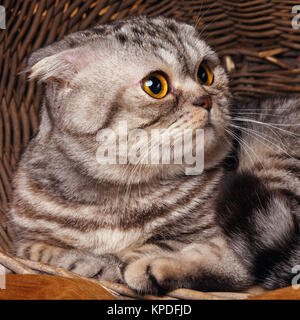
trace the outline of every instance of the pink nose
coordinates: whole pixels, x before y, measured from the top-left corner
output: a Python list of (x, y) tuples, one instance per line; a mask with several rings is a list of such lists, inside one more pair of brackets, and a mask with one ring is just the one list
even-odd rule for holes
[(199, 98), (192, 104), (197, 107), (201, 107), (207, 110), (208, 111), (210, 111), (212, 106), (212, 101), (210, 97), (211, 96), (203, 96)]

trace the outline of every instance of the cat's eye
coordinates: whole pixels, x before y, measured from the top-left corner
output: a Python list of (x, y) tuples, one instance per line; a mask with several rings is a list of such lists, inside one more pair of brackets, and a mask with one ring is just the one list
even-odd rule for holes
[(144, 91), (152, 97), (157, 99), (161, 99), (167, 95), (168, 91), (168, 82), (165, 76), (159, 72), (155, 72), (148, 75), (148, 76), (143, 79), (141, 84)]
[(200, 84), (204, 85), (209, 86), (213, 83), (214, 77), (212, 72), (208, 65), (204, 62), (202, 62), (199, 67), (197, 73), (197, 78), (200, 83)]

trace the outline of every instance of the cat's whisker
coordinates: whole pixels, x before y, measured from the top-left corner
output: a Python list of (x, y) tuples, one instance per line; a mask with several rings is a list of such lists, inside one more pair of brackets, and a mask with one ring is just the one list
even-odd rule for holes
[(205, 12), (202, 11), (204, 0), (201, 1), (201, 6), (199, 11), (200, 11), (199, 17), (197, 19), (194, 25), (194, 28), (197, 28), (198, 24), (203, 16), (204, 16)]
[[(125, 198), (126, 201), (125, 200), (125, 204), (128, 199), (129, 200), (128, 194), (128, 190), (131, 183), (131, 178), (133, 175), (137, 166), (141, 163), (141, 161), (145, 160), (146, 155), (147, 157), (146, 149), (144, 153), (144, 154), (141, 155), (138, 163), (134, 165), (135, 166), (131, 169), (132, 165), (127, 159), (128, 162), (125, 169), (122, 174), (122, 178), (119, 185), (120, 187), (121, 183), (121, 182), (125, 176), (126, 176), (129, 172), (129, 178), (128, 176), (127, 181), (124, 194)], [(152, 146), (152, 144), (151, 143), (151, 149), (152, 149), (156, 146)], [(121, 188), (118, 188), (118, 193), (116, 194), (119, 194), (119, 189)], [(130, 169), (131, 171), (130, 174), (129, 171)], [(164, 128), (163, 131), (161, 132), (164, 132)], [(159, 143), (158, 141), (157, 145)], [(141, 169), (141, 166), (140, 167)]]
[(243, 139), (239, 137), (233, 132), (228, 128), (224, 130), (228, 133), (235, 139), (240, 143), (241, 148), (244, 148), (244, 150), (249, 157), (249, 158), (252, 162), (254, 166), (256, 162), (255, 163), (254, 158), (252, 158), (250, 154), (247, 150), (251, 151), (254, 156), (258, 161), (260, 164), (261, 162), (257, 157), (255, 153), (252, 149)]
[[(200, 37), (202, 37), (203, 34), (208, 27), (214, 22), (215, 22), (218, 17), (219, 16), (215, 16), (214, 19), (213, 19), (208, 23), (204, 25), (204, 28), (202, 28), (200, 33)], [(229, 8), (226, 10), (224, 10), (225, 15), (226, 14), (233, 10), (233, 8)], [(209, 7), (204, 14), (205, 14), (209, 11), (210, 7)], [(206, 40), (206, 38), (203, 39)]]
[(300, 137), (300, 135), (294, 133), (284, 129), (280, 128), (280, 124), (277, 124), (267, 123), (256, 120), (250, 118), (246, 118), (234, 117), (233, 120), (237, 121), (246, 122), (250, 122), (258, 124), (267, 126), (268, 127), (272, 127), (270, 128), (276, 129), (291, 135), (296, 137)]
[[(248, 133), (248, 131), (253, 132), (257, 134), (262, 136), (263, 137), (268, 137), (266, 138), (264, 139), (267, 139), (268, 138), (272, 140), (267, 140), (269, 141), (274, 140), (272, 141), (277, 142), (279, 141), (269, 135), (263, 133), (255, 130), (251, 128), (247, 127), (243, 127), (235, 124), (230, 124), (230, 126), (235, 128), (239, 130), (246, 130)], [(278, 135), (278, 139), (279, 139), (281, 144), (283, 145), (283, 143), (280, 137)]]
[[(279, 132), (275, 131), (273, 127), (268, 127), (268, 128), (277, 138), (281, 143), (283, 145), (284, 145), (282, 141), (282, 137), (280, 136)], [(271, 138), (271, 136), (269, 135), (265, 134), (263, 134), (269, 138)], [(255, 131), (254, 129), (247, 127), (248, 130), (252, 130)], [(236, 126), (241, 127), (239, 126), (235, 123)]]
[[(161, 143), (160, 139), (162, 139), (163, 135), (168, 133), (169, 132), (169, 128), (170, 127), (161, 129), (160, 138), (159, 140), (154, 143), (153, 144), (151, 138), (150, 141), (150, 145), (151, 145), (150, 149), (146, 147), (144, 152), (140, 157), (139, 162), (135, 165), (130, 174), (128, 178), (126, 191), (125, 194), (125, 199), (127, 200), (129, 199), (132, 183), (131, 183), (132, 178), (137, 171), (141, 171), (142, 167), (141, 163), (150, 155), (154, 148), (161, 145)], [(174, 139), (173, 143), (176, 144), (176, 142), (181, 141), (182, 141), (182, 136), (180, 135)]]
[[(201, 14), (200, 13), (198, 20), (197, 18), (197, 22), (194, 27), (197, 28), (199, 23), (203, 17), (207, 14), (212, 7), (213, 5), (213, 1), (210, 5), (205, 11), (202, 11), (204, 0), (201, 2), (201, 6), (200, 10)], [(201, 37), (203, 33), (203, 28), (200, 33), (200, 37)], [(214, 18), (214, 20), (212, 22), (216, 20)], [(209, 25), (211, 22), (208, 24)]]
[[(266, 111), (270, 111), (273, 109), (269, 108), (259, 107), (247, 108), (243, 106), (240, 106), (239, 108), (241, 111), (246, 110), (250, 110), (261, 111), (259, 110)], [(276, 110), (285, 110), (286, 112), (286, 107), (276, 107)]]
[(276, 114), (267, 113), (257, 112), (244, 112), (238, 111), (240, 112), (232, 112), (233, 116), (238, 116), (242, 115), (240, 116), (247, 115), (252, 115), (267, 116), (278, 117), (282, 117), (282, 115)]
[[(231, 125), (231, 126), (240, 130), (246, 134), (253, 137), (256, 140), (260, 142), (272, 151), (273, 149), (271, 146), (264, 142), (265, 141), (272, 145), (273, 146), (277, 149), (281, 151), (285, 154), (289, 156), (291, 158), (293, 158), (293, 156), (288, 153), (287, 150), (284, 149), (270, 140), (271, 137), (269, 135), (268, 138), (266, 138), (261, 134), (260, 134), (256, 131), (248, 128), (244, 128), (239, 126)], [(277, 140), (273, 140), (273, 141), (278, 142)], [(282, 140), (281, 143), (283, 146)]]
[[(263, 122), (259, 122), (262, 124), (277, 126), (289, 127), (300, 126), (300, 124), (288, 124), (284, 123), (286, 124), (277, 123), (267, 122), (269, 123)], [(259, 120), (255, 120), (250, 118), (245, 120), (245, 121), (249, 121), (252, 120), (257, 121)], [(275, 116), (279, 116), (281, 115), (276, 115), (268, 114), (266, 115)], [(239, 115), (244, 115), (247, 113), (239, 113)], [(232, 118), (238, 120), (240, 119), (237, 117)], [(263, 115), (265, 114), (261, 114), (259, 115)], [(257, 114), (259, 114), (258, 112)]]
[[(160, 145), (160, 141), (159, 140), (153, 144), (151, 143), (150, 151), (148, 147), (149, 145), (149, 143), (147, 143), (147, 146), (144, 151), (142, 155), (141, 154), (138, 162), (133, 168), (128, 178), (126, 186), (125, 197), (125, 203), (129, 200), (132, 184), (131, 182), (132, 178), (136, 172), (137, 170), (142, 168), (141, 164), (145, 159), (151, 155), (152, 150), (156, 147)], [(165, 129), (164, 128), (162, 132), (164, 132), (167, 130)]]

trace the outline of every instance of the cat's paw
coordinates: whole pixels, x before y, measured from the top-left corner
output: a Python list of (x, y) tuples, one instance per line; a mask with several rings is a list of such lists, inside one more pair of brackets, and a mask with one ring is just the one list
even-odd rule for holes
[(102, 267), (101, 263), (99, 259), (99, 258), (89, 255), (73, 253), (69, 253), (59, 257), (54, 262), (52, 258), (51, 264), (56, 265), (54, 266), (60, 267), (85, 277), (93, 277), (97, 274), (98, 274)]
[(99, 257), (100, 261), (100, 268), (99, 272), (93, 277), (102, 280), (106, 280), (116, 282), (122, 282), (122, 274), (121, 270), (123, 269), (124, 265), (120, 259), (116, 255), (112, 254), (104, 254)]
[(55, 265), (63, 268), (78, 274), (82, 276), (104, 280), (119, 282), (121, 281), (121, 274), (120, 269), (121, 263), (117, 256), (111, 254), (107, 254), (98, 256), (94, 256), (86, 254), (69, 253), (63, 256), (56, 261)]
[(133, 262), (127, 265), (123, 273), (124, 282), (132, 289), (140, 293), (162, 294), (172, 290), (181, 286), (181, 280), (185, 274), (184, 267), (178, 259), (169, 257), (144, 257)]

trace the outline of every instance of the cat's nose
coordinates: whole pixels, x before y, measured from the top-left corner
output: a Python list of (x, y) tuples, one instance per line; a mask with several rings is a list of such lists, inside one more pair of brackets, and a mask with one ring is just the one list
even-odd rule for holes
[(199, 98), (194, 101), (193, 105), (197, 107), (201, 107), (207, 110), (208, 111), (210, 111), (212, 106), (212, 101), (210, 97), (211, 96), (203, 96)]

